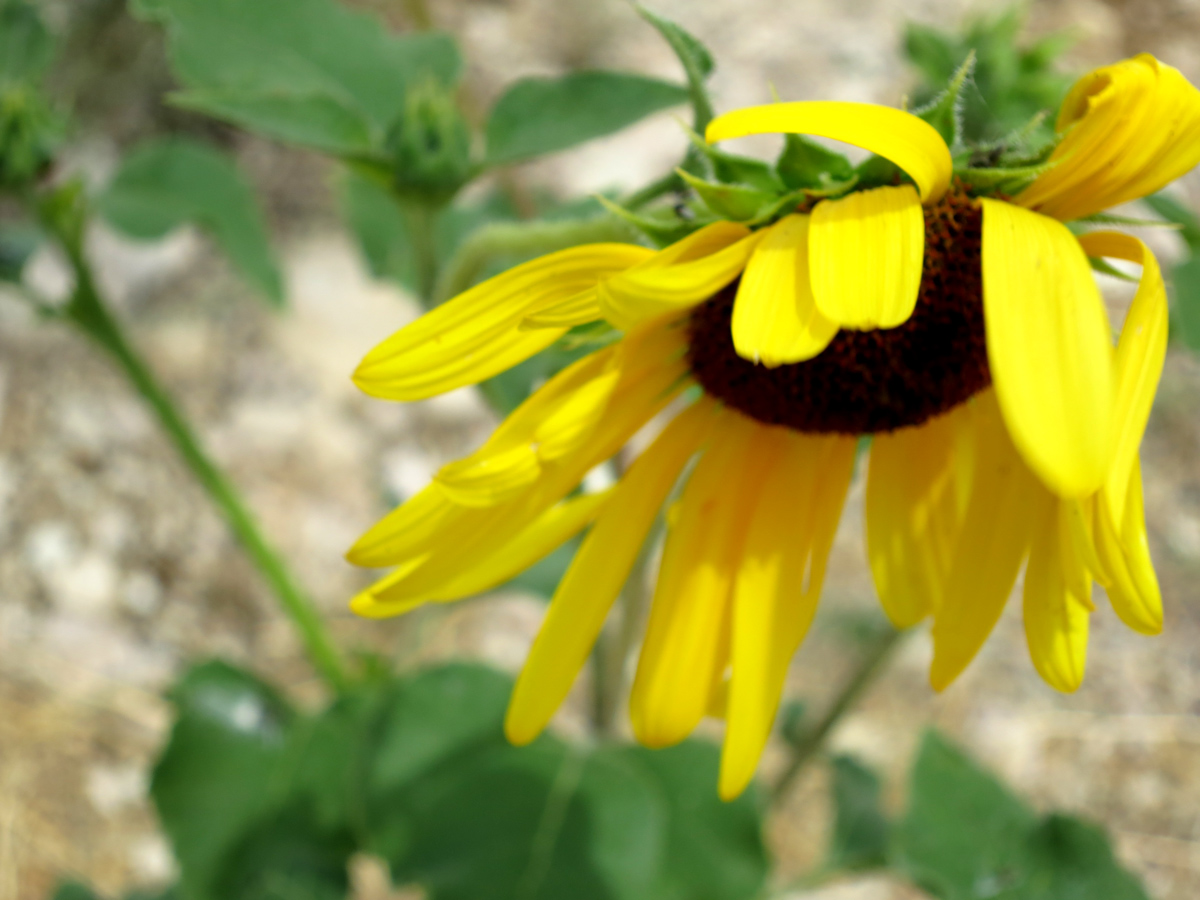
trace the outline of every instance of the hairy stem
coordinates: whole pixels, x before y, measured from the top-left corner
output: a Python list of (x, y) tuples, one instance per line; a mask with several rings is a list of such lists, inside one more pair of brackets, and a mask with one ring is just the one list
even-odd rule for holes
[(302, 590), (280, 556), (269, 543), (235, 487), (204, 451), (196, 434), (126, 336), (118, 321), (110, 313), (96, 289), (89, 266), (84, 258), (78, 240), (59, 232), (74, 270), (77, 286), (65, 313), (70, 320), (112, 356), (153, 411), (182, 458), (222, 513), (254, 564), (264, 577), (299, 631), (313, 665), (335, 690), (347, 686), (347, 677), (343, 662), (312, 602)]
[(852, 675), (843, 687), (822, 719), (794, 747), (791, 759), (787, 767), (772, 789), (772, 802), (778, 804), (785, 796), (803, 770), (819, 753), (835, 728), (882, 672), (893, 651), (906, 632), (889, 628), (869, 649)]

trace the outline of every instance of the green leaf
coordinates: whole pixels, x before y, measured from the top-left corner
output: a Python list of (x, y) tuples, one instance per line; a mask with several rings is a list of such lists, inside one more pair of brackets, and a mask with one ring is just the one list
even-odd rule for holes
[(166, 138), (145, 143), (131, 153), (97, 203), (101, 213), (115, 228), (139, 240), (157, 239), (184, 223), (194, 222), (213, 237), (245, 277), (277, 305), (284, 301), (283, 284), (267, 238), (265, 226), (252, 191), (228, 157), (207, 146), (180, 138)]
[(77, 882), (70, 881), (60, 884), (54, 892), (52, 900), (101, 900), (89, 887)]
[(330, 0), (134, 0), (134, 12), (166, 26), (172, 68), (186, 90), (180, 101), (271, 135), (340, 154), (359, 153), (364, 146), (381, 148), (389, 128), (401, 113), (407, 89), (429, 79), (452, 88), (461, 74), (462, 62), (452, 37), (434, 32), (397, 36), (387, 33), (375, 18)]
[(170, 694), (179, 714), (167, 746), (154, 768), (151, 791), (162, 825), (173, 845), (188, 892), (202, 898), (217, 887), (226, 859), (252, 825), (272, 811), (286, 735), (294, 714), (271, 688), (244, 672), (220, 662), (209, 662), (190, 670)]
[(22, 0), (0, 0), (0, 88), (7, 82), (21, 81), (28, 82), (37, 82), (44, 74), (53, 58), (55, 47), (54, 41), (34, 6)]
[(487, 126), (487, 160), (490, 165), (506, 164), (562, 150), (624, 128), (659, 110), (688, 101), (687, 89), (665, 81), (633, 74), (602, 71), (573, 72), (559, 78), (529, 78), (520, 80), (509, 88), (492, 109)]
[(1172, 269), (1169, 276), (1174, 300), (1174, 322), (1178, 327), (1178, 331), (1185, 344), (1193, 351), (1200, 353), (1200, 256), (1192, 256), (1188, 260)]
[(174, 105), (223, 120), (274, 139), (302, 145), (332, 155), (351, 158), (367, 158), (379, 155), (376, 138), (366, 118), (330, 97), (322, 94), (255, 94), (225, 90), (198, 90), (170, 95)]
[(1200, 250), (1200, 217), (1191, 209), (1168, 194), (1158, 193), (1143, 198), (1143, 202), (1159, 215), (1168, 221), (1181, 226), (1180, 234), (1194, 254)]
[(706, 82), (715, 69), (713, 56), (700, 41), (677, 24), (652, 12), (643, 6), (635, 5), (637, 11), (667, 42), (683, 66), (688, 83), (689, 97), (693, 112), (693, 130), (701, 134), (715, 115), (707, 91)]
[(306, 793), (299, 791), (290, 749), (302, 720), (273, 689), (250, 674), (219, 662), (208, 662), (189, 671), (170, 694), (178, 712), (170, 739), (154, 769), (151, 791), (162, 825), (171, 841), (180, 866), (183, 894), (190, 900), (333, 900), (344, 896), (348, 888), (346, 864), (353, 847), (346, 832), (325, 827), (314, 817)]
[(689, 740), (666, 750), (651, 750), (633, 745), (622, 749), (626, 757), (640, 762), (652, 775), (666, 801), (669, 819), (665, 869), (660, 885), (646, 900), (741, 900), (760, 895), (770, 867), (763, 839), (760, 803), (753, 786), (732, 802), (720, 801), (715, 790), (719, 772), (720, 748), (706, 741)]
[(962, 145), (963, 137), (963, 113), (964, 101), (962, 95), (963, 88), (974, 70), (976, 59), (973, 49), (955, 73), (947, 87), (924, 107), (913, 110), (913, 114), (924, 120), (938, 130), (948, 146), (953, 149)]
[(946, 740), (930, 730), (925, 736), (911, 777), (909, 811), (894, 829), (893, 861), (897, 868), (935, 896), (944, 900), (978, 900), (995, 897), (1016, 900), (1147, 900), (1136, 880), (1116, 864), (1104, 833), (1095, 827), (1057, 814), (1040, 819), (999, 782)]
[(788, 134), (785, 138), (784, 148), (776, 163), (776, 170), (780, 179), (789, 189), (816, 188), (824, 187), (829, 181), (843, 181), (852, 177), (854, 169), (845, 156), (804, 135)]
[(873, 868), (884, 865), (889, 836), (890, 824), (881, 807), (881, 782), (875, 772), (854, 758), (842, 755), (833, 758), (833, 795), (835, 806), (835, 820), (831, 845), (827, 857), (827, 866), (834, 870)]

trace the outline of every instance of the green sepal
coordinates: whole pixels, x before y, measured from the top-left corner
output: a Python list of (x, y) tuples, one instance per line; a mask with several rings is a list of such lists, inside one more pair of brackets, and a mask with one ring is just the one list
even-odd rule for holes
[(896, 164), (881, 156), (871, 155), (854, 170), (858, 181), (857, 187), (862, 190), (884, 186), (890, 186), (903, 183), (912, 183), (911, 178)]
[(671, 210), (668, 216), (658, 217), (631, 212), (613, 201), (600, 195), (596, 195), (596, 200), (610, 212), (625, 221), (659, 247), (668, 246), (695, 232), (700, 228), (717, 220), (716, 216), (692, 219), (682, 219)]
[(763, 208), (776, 200), (776, 195), (751, 187), (735, 184), (723, 184), (706, 181), (691, 174), (680, 167), (675, 170), (686, 184), (694, 189), (706, 206), (720, 217), (728, 220), (742, 222), (755, 218)]
[(854, 168), (845, 156), (826, 147), (805, 135), (786, 134), (784, 149), (774, 165), (778, 176), (785, 186), (791, 189), (827, 187), (830, 181), (845, 181), (853, 176)]
[(1036, 166), (1009, 168), (969, 168), (956, 169), (954, 173), (963, 183), (972, 194), (986, 193), (996, 193), (1015, 194), (1029, 185), (1038, 177), (1057, 165), (1057, 161)]
[[(687, 128), (686, 132), (693, 149), (708, 161), (714, 176), (723, 183), (749, 186), (766, 192), (775, 193), (785, 189), (787, 185), (777, 176), (773, 167), (763, 161), (728, 153), (708, 144), (704, 138), (693, 130)], [(694, 171), (685, 164), (682, 168), (690, 172)]]
[(1126, 282), (1137, 284), (1140, 280), (1138, 276), (1133, 276), (1121, 271), (1115, 267), (1105, 259), (1100, 257), (1089, 257), (1088, 259), (1092, 270)]
[(963, 114), (964, 102), (961, 91), (974, 70), (976, 58), (973, 48), (956, 71), (947, 87), (928, 104), (911, 112), (934, 127), (952, 150), (961, 146), (963, 142)]
[(1103, 212), (1094, 214), (1074, 220), (1080, 223), (1091, 225), (1156, 228), (1180, 232), (1184, 232), (1187, 226), (1180, 222), (1118, 215)]

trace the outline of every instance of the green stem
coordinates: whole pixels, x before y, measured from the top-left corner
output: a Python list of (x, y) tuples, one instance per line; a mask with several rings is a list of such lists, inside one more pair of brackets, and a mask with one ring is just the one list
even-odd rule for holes
[(197, 436), (125, 335), (118, 321), (111, 315), (96, 289), (88, 266), (78, 245), (67, 235), (61, 235), (75, 272), (76, 288), (65, 313), (81, 330), (111, 354), (158, 417), (164, 430), (188, 466), (219, 508), (253, 562), (265, 578), (300, 632), (312, 662), (332, 687), (339, 690), (347, 685), (347, 677), (343, 663), (311, 601), (300, 588), (284, 562), (268, 542), (234, 486), (205, 453)]
[(433, 295), (435, 303), (443, 302), (469, 288), (480, 276), (490, 261), (501, 256), (542, 254), (591, 242), (612, 241), (629, 242), (630, 234), (628, 227), (614, 217), (600, 216), (593, 219), (543, 222), (497, 223), (481, 227), (462, 243), (443, 271)]
[(434, 208), (417, 202), (399, 201), (407, 220), (416, 269), (417, 291), (422, 302), (428, 307), (432, 305), (438, 280), (438, 264), (435, 235), (437, 212)]
[(844, 716), (853, 707), (882, 671), (896, 646), (906, 633), (889, 628), (868, 651), (851, 677), (839, 693), (821, 721), (795, 745), (792, 756), (787, 768), (772, 789), (772, 801), (777, 804), (784, 798), (798, 776), (823, 748), (828, 738)]

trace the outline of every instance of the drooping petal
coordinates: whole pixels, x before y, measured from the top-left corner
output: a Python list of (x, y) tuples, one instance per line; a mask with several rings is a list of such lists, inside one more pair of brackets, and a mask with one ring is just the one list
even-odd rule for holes
[(764, 473), (773, 463), (774, 444), (764, 439), (763, 426), (728, 410), (714, 427), (711, 445), (697, 463), (685, 487), (676, 512), (668, 520), (668, 534), (645, 637), (630, 698), (630, 708), (635, 736), (648, 747), (664, 747), (684, 739), (705, 715), (712, 690), (721, 677), (724, 623), (730, 613), (730, 595), (740, 553)]
[(904, 323), (911, 315), (917, 302), (924, 258), (924, 217), (918, 196), (910, 185), (855, 192), (841, 199), (822, 201), (814, 208), (809, 238), (813, 296), (819, 313), (845, 329), (892, 328)]
[(1057, 503), (1049, 503), (1041, 511), (1041, 520), (1034, 523), (1034, 534), (1025, 579), (1023, 599), (1023, 617), (1028, 648), (1035, 668), (1044, 680), (1057, 690), (1068, 693), (1076, 691), (1083, 680), (1087, 650), (1091, 581), (1086, 579), (1087, 597), (1080, 597), (1071, 587), (1065, 573)]
[(943, 690), (963, 671), (979, 650), (999, 618), (1032, 539), (1031, 522), (1039, 521), (1053, 503), (1053, 498), (1027, 468), (1009, 438), (991, 390), (975, 397), (975, 463), (970, 495), (942, 600), (935, 614), (932, 631), (934, 654), (929, 680), (934, 690)]
[(482, 593), (507, 582), (531, 566), (595, 520), (610, 497), (613, 489), (567, 500), (549, 509), (500, 547), (484, 557), (473, 559), (463, 572), (430, 594), (414, 596), (403, 590), (398, 600), (392, 586), (401, 584), (408, 572), (403, 568), (383, 579), (355, 597), (351, 602), (351, 609), (359, 615), (376, 619), (398, 615), (430, 601), (446, 602)]
[(515, 744), (526, 744), (538, 735), (566, 696), (602, 628), (608, 612), (629, 573), (649, 529), (681, 470), (707, 437), (713, 421), (715, 407), (704, 398), (674, 419), (623, 477), (561, 581), (513, 692), (505, 724), (506, 735)]
[(519, 331), (521, 322), (535, 310), (569, 299), (595, 286), (600, 280), (652, 257), (652, 250), (628, 244), (591, 244), (559, 251), (515, 267), (457, 296), (403, 328), (369, 352), (354, 374), (355, 383), (370, 395), (392, 400), (419, 400), (490, 377), (542, 350), (561, 335), (561, 329)]
[(837, 324), (823, 316), (814, 304), (809, 271), (809, 216), (789, 215), (770, 228), (751, 256), (742, 276), (734, 306), (731, 325), (733, 342), (737, 353), (744, 358), (771, 367), (813, 358), (826, 348), (838, 330)]
[(1164, 365), (1168, 334), (1168, 309), (1165, 288), (1157, 261), (1143, 242), (1129, 235), (1113, 232), (1095, 232), (1080, 237), (1080, 244), (1089, 256), (1119, 258), (1142, 265), (1143, 269), (1138, 289), (1125, 320), (1118, 343), (1114, 362), (1116, 394), (1113, 418), (1115, 449), (1108, 475), (1106, 496), (1112, 504), (1112, 521), (1122, 522), (1128, 484)]
[(957, 432), (970, 426), (970, 409), (966, 405), (921, 425), (874, 436), (870, 452), (865, 504), (867, 549), (878, 596), (891, 622), (900, 629), (912, 626), (938, 608), (950, 566), (960, 516), (954, 467)]
[(744, 225), (720, 220), (666, 248), (644, 262), (605, 280), (598, 288), (600, 307), (605, 319), (618, 328), (627, 329), (636, 324), (672, 311), (682, 311), (709, 298), (731, 282), (741, 273), (754, 249), (763, 236), (763, 232), (752, 233)]
[(952, 158), (944, 140), (935, 128), (916, 116), (897, 109), (872, 104), (830, 101), (808, 101), (771, 104), (741, 109), (719, 116), (710, 123), (705, 138), (711, 143), (744, 136), (767, 133), (799, 133), (816, 135), (845, 142), (870, 151), (895, 163), (917, 183), (923, 203), (931, 203), (939, 199), (948, 187), (952, 171)]
[(1064, 221), (1080, 218), (1154, 192), (1193, 168), (1200, 160), (1200, 93), (1175, 69), (1144, 53), (1130, 59), (1098, 69), (1080, 78), (1063, 103), (1055, 129), (1065, 135), (1049, 159), (1056, 164), (1016, 197), (1016, 203)]
[(1123, 521), (1116, 523), (1112, 517), (1113, 503), (1104, 496), (1110, 490), (1106, 484), (1095, 506), (1095, 527), (1096, 543), (1102, 568), (1102, 581), (1115, 612), (1126, 625), (1139, 633), (1153, 635), (1161, 632), (1163, 621), (1162, 597), (1150, 556), (1144, 518), (1140, 465), (1136, 461), (1125, 494)]
[(989, 363), (1000, 407), (1012, 438), (1025, 460), (1050, 489), (1061, 496), (1082, 497), (1097, 491), (1106, 476), (1112, 457), (1113, 372), (1111, 334), (1105, 309), (1085, 255), (1075, 237), (1060, 222), (998, 200), (983, 199), (982, 270), (983, 298)]
[(725, 713), (727, 722), (719, 782), (720, 796), (728, 801), (740, 794), (753, 776), (770, 732), (784, 687), (790, 660), (803, 640), (814, 616), (821, 590), (825, 562), (853, 471), (854, 441), (848, 438), (800, 435), (775, 429), (769, 438), (783, 445), (760, 488), (760, 498), (754, 512), (733, 587), (733, 628), (732, 671)]

